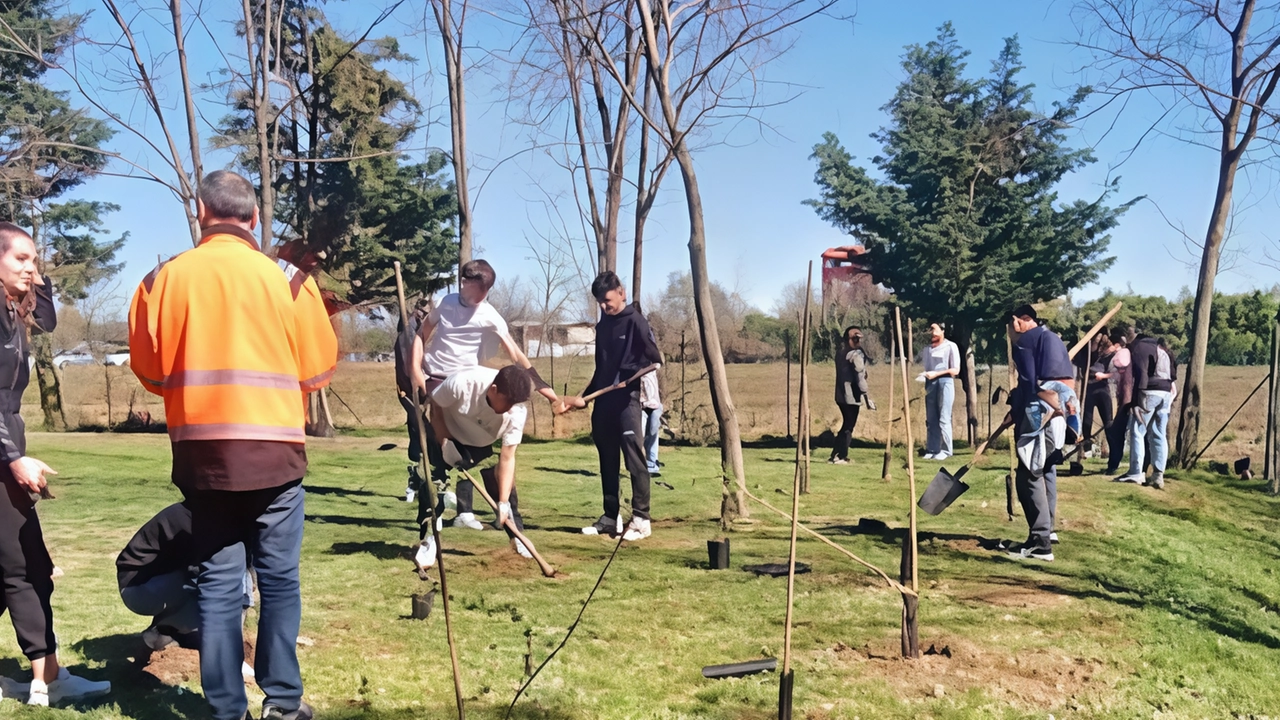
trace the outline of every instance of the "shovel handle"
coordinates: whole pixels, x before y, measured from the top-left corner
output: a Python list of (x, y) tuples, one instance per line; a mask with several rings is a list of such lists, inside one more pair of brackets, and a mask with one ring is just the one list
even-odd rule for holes
[[(555, 577), (555, 569), (543, 559), (531, 541), (517, 528), (513, 519), (508, 517), (504, 526), (518, 539), (522, 542), (540, 568), (544, 576), (550, 578)], [(471, 482), (474, 488), (491, 507), (496, 514), (500, 514), (498, 505), (489, 494), (485, 488), (482, 481), (477, 483), (465, 468), (459, 468), (464, 477)]]
[(661, 366), (657, 362), (641, 369), (629, 378), (613, 385), (601, 389), (589, 394), (582, 398), (584, 402), (589, 402), (606, 393), (616, 390), (624, 388), (629, 384), (644, 375), (657, 370)]
[(1012, 425), (1012, 422), (1002, 422), (988, 438), (978, 446), (972, 459), (969, 464), (973, 465), (985, 451), (990, 443), (994, 441), (1005, 430)]

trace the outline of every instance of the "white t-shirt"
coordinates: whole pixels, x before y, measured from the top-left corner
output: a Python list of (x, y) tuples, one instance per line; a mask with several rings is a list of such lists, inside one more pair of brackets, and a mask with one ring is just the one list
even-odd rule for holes
[(521, 443), (523, 430), (527, 415), (527, 406), (523, 403), (516, 405), (506, 413), (499, 414), (487, 403), (486, 392), (496, 377), (498, 370), (485, 367), (477, 367), (453, 374), (433, 391), (432, 400), (444, 410), (444, 422), (451, 436), (457, 441), (465, 445), (481, 447), (490, 445), (501, 437), (503, 447)]
[(458, 293), (448, 294), (429, 314), (428, 321), (435, 327), (423, 357), (423, 371), (430, 375), (446, 376), (475, 367), (498, 353), (501, 338), (508, 336), (508, 327), (501, 315), (485, 300), (475, 306), (463, 306)]
[(652, 371), (642, 376), (640, 381), (641, 385), (640, 401), (642, 408), (650, 410), (661, 410), (663, 406), (661, 402), (659, 390), (659, 385), (656, 371)]
[(921, 362), (926, 372), (932, 372), (950, 369), (959, 369), (960, 363), (958, 347), (954, 342), (944, 339), (935, 347), (931, 345), (925, 345), (921, 352)]

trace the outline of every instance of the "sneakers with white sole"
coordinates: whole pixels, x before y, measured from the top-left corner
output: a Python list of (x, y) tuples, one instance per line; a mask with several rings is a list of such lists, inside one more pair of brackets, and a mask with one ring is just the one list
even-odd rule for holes
[(314, 716), (314, 710), (307, 702), (301, 702), (297, 710), (287, 712), (274, 705), (264, 705), (262, 715), (262, 720), (312, 720)]
[(1051, 532), (1049, 538), (1051, 544), (1056, 544), (1060, 542), (1058, 534), (1055, 532)]
[(1113, 482), (1123, 483), (1144, 484), (1146, 479), (1142, 474), (1125, 474), (1114, 479)]
[(582, 534), (592, 536), (598, 535), (615, 536), (621, 533), (621, 526), (620, 515), (612, 518), (603, 515), (591, 525), (581, 529)]
[(437, 550), (433, 536), (427, 536), (421, 542), (415, 554), (414, 560), (419, 569), (425, 569), (434, 566), (437, 560)]
[(1046, 549), (1024, 545), (1019, 548), (1008, 551), (1008, 556), (1013, 559), (1020, 560), (1037, 560), (1046, 562), (1050, 562), (1054, 561), (1054, 554), (1050, 549)]
[(532, 559), (533, 556), (523, 542), (517, 538), (513, 538), (512, 542), (516, 553), (522, 557), (528, 559)]
[(1148, 481), (1144, 483), (1145, 486), (1160, 490), (1164, 490), (1164, 480), (1163, 473), (1159, 472), (1155, 472)]
[(623, 534), (623, 539), (629, 541), (638, 541), (650, 537), (651, 533), (651, 524), (650, 520), (643, 518), (633, 517), (629, 523)]
[(473, 513), (468, 512), (466, 513), (460, 513), (453, 519), (452, 523), (453, 527), (475, 530), (484, 530), (484, 525), (478, 521)]
[(66, 668), (60, 668), (57, 679), (47, 685), (39, 680), (31, 683), (27, 704), (46, 707), (52, 704), (57, 704), (65, 700), (76, 700), (105, 695), (111, 691), (110, 681), (94, 681), (71, 674)]

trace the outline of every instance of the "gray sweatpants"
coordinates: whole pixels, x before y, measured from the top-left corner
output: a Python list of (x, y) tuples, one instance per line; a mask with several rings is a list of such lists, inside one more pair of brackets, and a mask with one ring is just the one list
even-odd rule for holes
[(1056, 481), (1056, 467), (1052, 466), (1046, 467), (1043, 477), (1038, 479), (1019, 461), (1015, 477), (1015, 487), (1018, 498), (1029, 526), (1028, 545), (1041, 549), (1051, 548), (1050, 535), (1055, 526), (1057, 498)]

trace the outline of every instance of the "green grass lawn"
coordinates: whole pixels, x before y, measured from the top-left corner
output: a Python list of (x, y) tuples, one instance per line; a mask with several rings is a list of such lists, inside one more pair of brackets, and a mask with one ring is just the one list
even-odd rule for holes
[[(800, 536), (799, 556), (813, 571), (797, 578), (795, 613), (796, 717), (812, 718), (1245, 718), (1276, 714), (1280, 695), (1272, 670), (1280, 661), (1280, 532), (1275, 522), (1279, 506), (1255, 484), (1176, 474), (1164, 492), (1107, 482), (1100, 474), (1061, 479), (1058, 561), (1026, 566), (982, 548), (989, 539), (1025, 537), (1025, 521), (1004, 518), (1002, 453), (969, 476), (973, 489), (941, 517), (921, 516), (920, 644), (940, 652), (917, 661), (898, 660), (900, 597), (833, 549)], [(551, 720), (614, 718), (768, 718), (776, 711), (777, 674), (709, 682), (700, 676), (701, 666), (781, 655), (786, 581), (744, 573), (742, 565), (785, 560), (789, 529), (780, 519), (753, 505), (753, 522), (732, 535), (732, 570), (708, 571), (705, 541), (718, 536), (717, 449), (665, 448), (663, 478), (675, 489), (653, 488), (654, 536), (645, 542), (624, 545), (574, 636), (523, 696), (512, 717)], [(440, 601), (428, 621), (409, 620), (411, 594), (427, 588), (412, 571), (413, 510), (397, 498), (404, 485), (403, 450), (377, 452), (390, 435), (313, 442), (302, 569), (304, 604), (301, 656), (307, 697), (324, 718), (453, 718), (453, 691)], [(32, 435), (29, 450), (61, 471), (40, 511), (54, 561), (65, 571), (53, 598), (63, 661), (91, 677), (112, 679), (116, 689), (107, 702), (68, 710), (33, 711), (4, 700), (0, 717), (206, 718), (197, 678), (165, 684), (136, 664), (145, 619), (125, 611), (116, 594), (113, 559), (135, 528), (179, 495), (168, 482), (168, 446), (164, 436)], [(508, 548), (504, 534), (448, 529), (444, 540), (468, 718), (501, 718), (524, 676), (527, 634), (535, 667), (564, 636), (613, 545), (576, 532), (600, 513), (594, 448), (585, 442), (528, 443), (520, 449), (518, 479), (531, 540), (565, 576), (549, 580)], [(879, 481), (881, 449), (855, 449), (850, 467), (813, 464), (812, 493), (800, 500), (805, 522), (894, 575), (908, 498), (905, 470), (895, 464), (892, 484)], [(794, 449), (750, 449), (746, 460), (753, 493), (788, 508)], [(11, 632), (0, 632), (0, 675), (27, 676)], [(921, 490), (939, 464), (919, 462), (917, 483)], [(882, 520), (889, 530), (860, 532), (859, 518)]]

